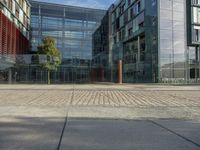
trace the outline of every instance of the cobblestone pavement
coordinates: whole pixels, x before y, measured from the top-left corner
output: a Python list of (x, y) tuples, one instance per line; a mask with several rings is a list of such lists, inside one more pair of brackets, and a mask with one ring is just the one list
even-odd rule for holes
[(150, 86), (140, 85), (136, 86), (132, 85), (117, 86), (111, 85), (112, 86), (98, 85), (75, 85), (74, 90), (72, 85), (67, 85), (65, 86), (54, 86), (50, 87), (46, 86), (31, 86), (33, 87), (25, 86), (26, 87), (20, 86), (0, 86), (0, 106), (23, 106), (58, 107), (64, 107), (69, 105), (76, 106), (85, 106), (118, 107), (179, 107), (200, 107), (200, 89), (198, 86), (194, 87), (188, 86), (189, 87), (167, 86)]
[(67, 149), (94, 150), (119, 150), (123, 149), (127, 150), (131, 149), (150, 150), (148, 149), (158, 150), (162, 149), (167, 150), (171, 149), (176, 150), (196, 150), (200, 148), (199, 138), (200, 120), (200, 86), (166, 86), (154, 84), (140, 85), (123, 84), (125, 85), (107, 84), (88, 84), (86, 85), (0, 85), (0, 149), (5, 150), (63, 150)]
[(127, 84), (123, 85), (109, 84), (87, 84), (85, 85), (10, 85), (0, 85), (0, 117), (10, 116), (43, 117), (65, 117), (67, 112), (71, 117), (109, 118), (124, 118), (128, 119), (141, 118), (162, 118), (185, 119), (191, 119), (200, 120), (200, 86), (179, 86), (147, 85), (135, 85)]

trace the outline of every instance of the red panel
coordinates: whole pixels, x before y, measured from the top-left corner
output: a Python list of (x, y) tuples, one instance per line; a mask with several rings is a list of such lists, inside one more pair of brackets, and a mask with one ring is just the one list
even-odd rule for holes
[(11, 49), (12, 45), (11, 34), (12, 34), (11, 31), (12, 33), (11, 28), (11, 23), (9, 20), (7, 23), (7, 54), (10, 54), (8, 55), (12, 54), (12, 50)]
[(25, 36), (17, 29), (14, 23), (12, 23), (0, 10), (0, 54), (23, 54), (28, 52), (29, 46), (29, 42)]
[(19, 35), (20, 35), (18, 30), (16, 29), (15, 35), (16, 33), (15, 38), (16, 36), (16, 53), (19, 53), (19, 37), (20, 39)]
[(15, 54), (16, 52), (16, 27), (15, 29), (13, 22), (12, 25), (12, 54)]
[(2, 48), (3, 54), (6, 54), (7, 50), (7, 30), (6, 26), (7, 24), (7, 20), (3, 14), (2, 16)]

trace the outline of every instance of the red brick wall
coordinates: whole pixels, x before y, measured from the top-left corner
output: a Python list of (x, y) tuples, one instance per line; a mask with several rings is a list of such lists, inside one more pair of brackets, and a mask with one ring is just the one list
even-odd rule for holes
[(26, 54), (28, 52), (29, 48), (29, 42), (25, 36), (18, 30), (13, 22), (11, 22), (0, 10), (0, 55), (11, 55), (22, 54)]

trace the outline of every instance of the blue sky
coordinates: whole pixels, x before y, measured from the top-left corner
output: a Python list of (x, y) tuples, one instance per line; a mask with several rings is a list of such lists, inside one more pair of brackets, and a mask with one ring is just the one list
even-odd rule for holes
[(70, 5), (77, 6), (88, 7), (93, 8), (106, 9), (116, 0), (38, 0), (36, 1), (49, 2), (61, 4)]

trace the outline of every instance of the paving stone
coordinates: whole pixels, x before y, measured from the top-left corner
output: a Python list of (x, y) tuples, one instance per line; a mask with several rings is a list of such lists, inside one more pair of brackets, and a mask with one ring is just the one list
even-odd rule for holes
[(0, 149), (3, 150), (56, 150), (57, 148), (60, 136), (64, 122), (64, 118), (34, 118), (18, 117), (14, 118), (12, 117), (6, 118), (2, 118), (1, 116), (0, 121)]
[(140, 121), (114, 120), (92, 119), (77, 119), (69, 118), (67, 127), (62, 141), (61, 150), (110, 150), (162, 150), (199, 150), (200, 148), (192, 143), (187, 141), (184, 139), (148, 121)]

